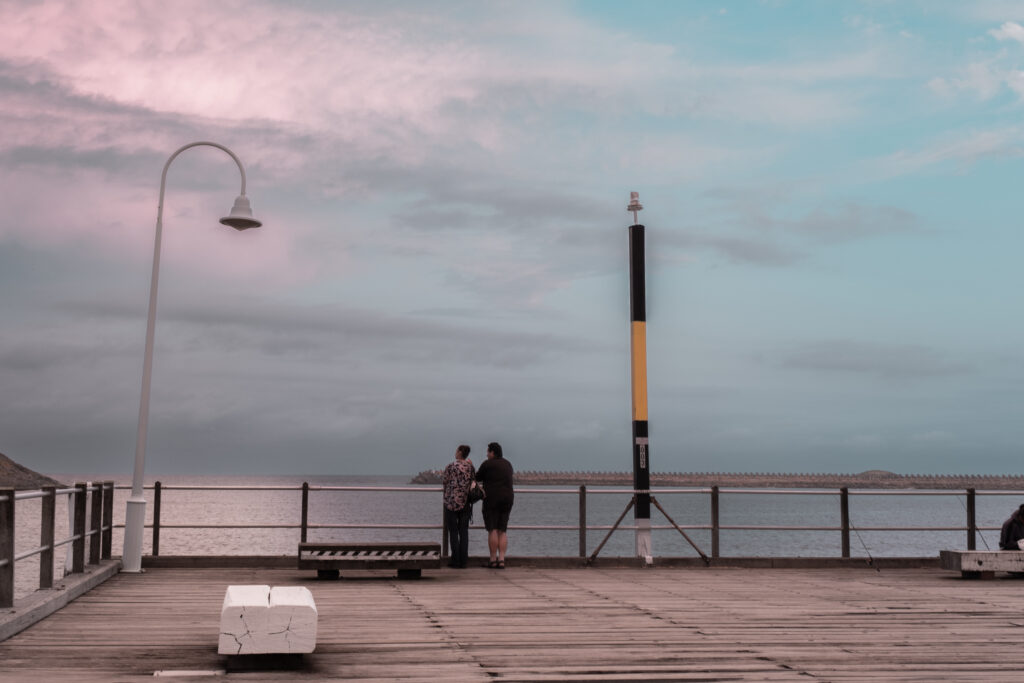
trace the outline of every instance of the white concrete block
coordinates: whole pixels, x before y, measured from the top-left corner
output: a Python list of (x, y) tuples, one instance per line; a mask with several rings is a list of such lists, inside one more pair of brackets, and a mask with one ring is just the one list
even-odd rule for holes
[(218, 654), (251, 654), (263, 652), (260, 648), (260, 637), (266, 633), (269, 607), (270, 586), (265, 585), (234, 585), (227, 588), (222, 608), (218, 649)]
[(316, 644), (318, 614), (312, 594), (307, 588), (300, 586), (276, 587), (271, 588), (266, 641), (263, 646), (267, 652), (306, 653), (313, 652)]
[(243, 654), (292, 653), (312, 653), (316, 643), (318, 613), (311, 592), (305, 587), (271, 587), (263, 585), (240, 585), (227, 587), (222, 608), (218, 653), (234, 655)]

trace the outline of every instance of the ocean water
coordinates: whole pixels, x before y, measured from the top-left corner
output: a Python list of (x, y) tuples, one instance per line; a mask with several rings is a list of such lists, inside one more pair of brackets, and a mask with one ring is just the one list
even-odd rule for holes
[[(160, 555), (295, 555), (299, 529), (261, 528), (250, 529), (174, 528), (191, 525), (298, 525), (301, 519), (301, 483), (307, 480), (311, 486), (406, 487), (401, 491), (310, 491), (309, 524), (386, 525), (426, 528), (309, 529), (309, 541), (441, 541), (442, 510), (439, 486), (410, 486), (405, 476), (353, 477), (330, 476), (308, 477), (175, 476), (162, 478)], [(721, 493), (719, 504), (721, 525), (788, 527), (782, 530), (724, 529), (720, 532), (720, 556), (840, 557), (840, 531), (812, 531), (792, 527), (840, 527), (839, 494), (757, 493)], [(940, 549), (967, 547), (965, 495), (896, 495), (878, 492), (850, 495), (851, 555), (855, 557), (935, 557)], [(508, 556), (577, 556), (579, 552), (579, 497), (577, 487), (519, 487), (510, 523)], [(668, 514), (706, 554), (711, 554), (711, 535), (708, 529), (690, 528), (710, 525), (710, 497), (707, 493), (654, 492)], [(586, 501), (587, 524), (591, 527), (586, 536), (587, 554), (593, 553), (629, 502), (630, 494), (620, 488), (590, 487)], [(1024, 494), (978, 494), (976, 516), (981, 531), (976, 547), (996, 549), (1001, 522), (1024, 500)], [(652, 544), (655, 557), (696, 556), (697, 552), (652, 505)], [(18, 501), (16, 513), (16, 554), (39, 547), (40, 500)], [(630, 556), (635, 553), (631, 511), (603, 548), (600, 556)], [(39, 559), (35, 556), (15, 563), (16, 598), (29, 594), (38, 584)], [(470, 532), (470, 555), (481, 556), (488, 552), (478, 505)], [(296, 487), (292, 490), (173, 490), (167, 486), (261, 486)], [(69, 537), (66, 495), (57, 500), (57, 541)], [(113, 509), (115, 525), (123, 524), (128, 490), (117, 489)], [(57, 549), (55, 581), (61, 578), (69, 545)], [(120, 555), (124, 531), (114, 528), (113, 554)], [(147, 525), (153, 521), (152, 490), (147, 490)], [(128, 487), (130, 476), (99, 477)], [(56, 475), (63, 482), (86, 481), (82, 476)], [(915, 527), (910, 530), (872, 531), (871, 527)], [(147, 529), (143, 552), (151, 553), (151, 532)], [(572, 529), (537, 529), (552, 526), (568, 526)], [(948, 527), (962, 530), (923, 530)]]

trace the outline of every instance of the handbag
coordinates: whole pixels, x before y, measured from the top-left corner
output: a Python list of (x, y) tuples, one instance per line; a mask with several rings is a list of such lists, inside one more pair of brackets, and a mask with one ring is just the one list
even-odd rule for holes
[(472, 504), (485, 498), (486, 494), (482, 483), (475, 480), (472, 480), (467, 492), (467, 504), (472, 505)]

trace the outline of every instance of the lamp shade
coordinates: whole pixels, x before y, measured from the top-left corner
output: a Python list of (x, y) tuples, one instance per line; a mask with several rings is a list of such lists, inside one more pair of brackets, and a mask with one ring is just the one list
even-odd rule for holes
[(240, 231), (252, 228), (260, 227), (262, 222), (253, 218), (250, 202), (248, 198), (244, 195), (239, 195), (236, 199), (229, 215), (220, 219), (220, 223), (234, 228)]

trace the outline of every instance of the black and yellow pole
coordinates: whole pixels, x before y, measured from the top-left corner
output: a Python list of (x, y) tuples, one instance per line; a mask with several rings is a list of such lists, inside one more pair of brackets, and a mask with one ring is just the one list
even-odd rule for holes
[(627, 210), (633, 213), (633, 224), (628, 228), (630, 261), (631, 354), (632, 416), (633, 451), (633, 485), (635, 498), (634, 515), (636, 534), (636, 556), (650, 562), (652, 556), (650, 513), (651, 507), (650, 484), (647, 388), (645, 280), (645, 249), (644, 226), (637, 223), (637, 212), (643, 209), (636, 192), (631, 192), (631, 200)]

